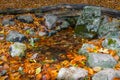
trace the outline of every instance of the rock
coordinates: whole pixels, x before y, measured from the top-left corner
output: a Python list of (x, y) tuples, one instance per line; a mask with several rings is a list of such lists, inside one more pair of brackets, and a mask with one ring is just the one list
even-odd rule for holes
[(46, 36), (47, 34), (47, 32), (44, 32), (40, 31), (39, 34), (39, 36)]
[(27, 40), (26, 36), (16, 31), (10, 31), (6, 38), (7, 41), (14, 42), (22, 42)]
[(16, 19), (22, 22), (27, 23), (33, 23), (34, 20), (32, 16), (30, 15), (21, 15), (16, 18)]
[(4, 40), (5, 37), (4, 34), (0, 34), (0, 41)]
[(49, 30), (50, 29), (51, 29), (55, 27), (56, 25), (57, 20), (58, 20), (57, 16), (56, 16), (52, 14), (48, 14), (44, 16), (45, 20), (45, 24)]
[[(109, 68), (107, 69), (105, 69), (95, 74), (92, 78), (92, 80), (112, 80), (116, 77), (120, 78), (120, 71), (116, 71), (116, 70)], [(119, 72), (119, 74), (117, 73)]]
[(81, 37), (84, 38), (90, 38), (91, 39), (96, 37), (98, 33), (97, 33), (101, 20), (101, 9), (99, 7), (88, 6), (84, 7), (84, 8), (80, 17), (78, 18), (77, 23), (75, 29), (75, 33), (76, 35)]
[(27, 49), (25, 44), (17, 42), (14, 43), (14, 44), (10, 46), (10, 54), (12, 57), (19, 56), (17, 57), (21, 57), (25, 56), (25, 50)]
[(65, 29), (69, 27), (70, 25), (67, 21), (63, 21), (61, 25), (60, 26), (61, 29)]
[(2, 25), (5, 26), (11, 26), (15, 25), (15, 23), (13, 19), (5, 19), (2, 21)]
[(78, 53), (84, 55), (86, 55), (87, 57), (88, 53), (90, 53), (88, 50), (88, 48), (94, 49), (96, 47), (92, 44), (84, 43), (80, 49), (79, 49)]
[(78, 16), (73, 16), (75, 17), (67, 17), (63, 18), (64, 20), (68, 22), (71, 27), (75, 27), (78, 19)]
[(57, 31), (53, 30), (51, 30), (48, 34), (49, 37), (57, 33)]
[(61, 68), (59, 71), (57, 78), (57, 80), (84, 80), (88, 75), (88, 71), (84, 69), (75, 67), (72, 67), (68, 68)]
[(116, 50), (117, 53), (120, 57), (120, 39), (116, 38), (107, 38), (102, 42), (102, 46), (105, 48), (109, 49)]
[(100, 26), (98, 30), (99, 37), (103, 37), (106, 36), (109, 32), (112, 33), (110, 32), (115, 32), (120, 30), (119, 25), (120, 27), (120, 21), (116, 20), (111, 21), (113, 22), (109, 22)]
[(87, 61), (89, 66), (91, 67), (95, 67), (108, 68), (113, 68), (117, 63), (115, 59), (110, 55), (108, 54), (94, 53), (89, 53), (88, 60)]
[(120, 31), (113, 31), (115, 32), (110, 32), (104, 37), (107, 38), (115, 38), (119, 39), (120, 37)]
[(39, 18), (42, 18), (44, 15), (45, 14), (39, 13), (35, 13), (35, 16)]
[(0, 72), (0, 76), (4, 76), (7, 72), (7, 70), (3, 70)]

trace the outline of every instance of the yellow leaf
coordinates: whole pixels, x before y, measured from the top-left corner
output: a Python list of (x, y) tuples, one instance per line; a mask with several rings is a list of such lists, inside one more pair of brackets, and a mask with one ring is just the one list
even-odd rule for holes
[(36, 74), (39, 74), (41, 71), (41, 67), (38, 67), (36, 70)]

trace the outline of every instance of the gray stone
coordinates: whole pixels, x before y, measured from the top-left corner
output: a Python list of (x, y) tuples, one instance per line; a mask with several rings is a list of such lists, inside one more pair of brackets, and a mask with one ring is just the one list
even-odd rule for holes
[(15, 25), (15, 23), (13, 19), (5, 19), (2, 21), (2, 25), (5, 26), (11, 26)]
[(96, 47), (92, 44), (84, 43), (80, 49), (79, 49), (78, 53), (84, 55), (86, 55), (87, 56), (89, 52), (88, 49), (89, 48), (90, 48), (94, 49)]
[(57, 80), (84, 80), (88, 75), (88, 71), (84, 69), (76, 67), (72, 67), (68, 68), (61, 68), (59, 71), (57, 78)]
[(104, 37), (107, 38), (115, 38), (119, 39), (120, 37), (120, 31), (113, 31), (115, 32), (110, 32)]
[(46, 36), (48, 34), (45, 32), (40, 31), (39, 34), (39, 36)]
[(120, 78), (120, 74), (117, 73), (120, 73), (120, 71), (117, 71), (113, 69), (109, 68), (107, 69), (105, 69), (95, 74), (92, 78), (92, 80), (112, 80), (117, 77), (118, 78)]
[(0, 76), (4, 76), (7, 72), (7, 70), (3, 70), (0, 72)]
[(88, 60), (87, 61), (89, 66), (91, 67), (95, 67), (108, 68), (113, 68), (116, 64), (117, 63), (115, 59), (110, 55), (108, 54), (94, 53), (89, 53)]
[(14, 42), (22, 42), (27, 40), (26, 36), (16, 31), (10, 31), (6, 38), (7, 41)]
[(99, 37), (102, 37), (106, 36), (109, 32), (115, 32), (120, 30), (119, 25), (120, 27), (120, 21), (116, 20), (111, 21), (113, 22), (109, 22), (100, 26), (100, 28), (98, 30)]
[(14, 43), (14, 44), (10, 46), (10, 54), (12, 57), (19, 56), (17, 57), (21, 57), (25, 56), (25, 50), (27, 49), (25, 44), (17, 42)]
[(17, 17), (17, 21), (18, 20), (25, 23), (33, 23), (34, 20), (32, 16), (30, 15), (21, 15)]
[(82, 15), (78, 18), (78, 19), (75, 29), (75, 33), (76, 35), (81, 37), (84, 38), (91, 38), (89, 39), (96, 37), (97, 36), (97, 32), (101, 21), (101, 9), (99, 7), (87, 6), (83, 9)]
[(45, 20), (45, 24), (49, 30), (50, 29), (51, 29), (55, 27), (56, 25), (57, 20), (58, 20), (57, 16), (56, 16), (52, 14), (48, 14), (44, 16)]
[(61, 25), (60, 24), (61, 29), (65, 29), (69, 27), (70, 25), (67, 21), (63, 21)]
[(57, 33), (57, 31), (55, 30), (51, 30), (48, 34), (48, 36), (51, 36)]
[(105, 48), (109, 49), (116, 50), (117, 53), (120, 57), (120, 39), (116, 38), (107, 38), (102, 42), (102, 46)]

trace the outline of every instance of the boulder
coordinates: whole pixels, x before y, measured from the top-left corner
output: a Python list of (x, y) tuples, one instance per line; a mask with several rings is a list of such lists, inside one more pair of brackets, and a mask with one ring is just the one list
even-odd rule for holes
[(95, 74), (94, 75), (92, 78), (92, 80), (112, 80), (117, 77), (118, 78), (120, 78), (120, 71), (117, 71), (113, 69), (109, 68), (107, 69), (105, 69)]
[(21, 57), (25, 56), (26, 45), (22, 43), (16, 42), (14, 44), (10, 46), (10, 54), (12, 57), (19, 56), (17, 57)]
[(120, 30), (119, 25), (120, 27), (120, 21), (118, 20), (114, 20), (111, 22), (109, 22), (100, 26), (98, 30), (98, 33), (99, 37), (103, 37), (106, 36), (109, 32), (112, 33), (110, 32), (115, 32)]
[(19, 17), (18, 15), (16, 19), (22, 22), (27, 23), (33, 23), (34, 20), (32, 16), (30, 15), (20, 15)]
[(96, 37), (97, 36), (97, 32), (101, 21), (101, 11), (100, 7), (87, 6), (85, 7), (84, 8), (80, 17), (78, 18), (77, 23), (75, 29), (75, 33), (76, 35), (81, 37), (84, 38), (90, 38), (91, 39)]
[(57, 80), (84, 80), (88, 75), (88, 71), (84, 69), (76, 67), (72, 67), (68, 68), (61, 68), (59, 71), (57, 78)]
[(14, 42), (22, 42), (27, 40), (26, 36), (16, 31), (10, 31), (6, 38), (7, 41)]
[(89, 66), (94, 68), (95, 67), (108, 68), (113, 68), (117, 63), (115, 59), (110, 55), (108, 54), (94, 53), (89, 53), (88, 59), (87, 62)]

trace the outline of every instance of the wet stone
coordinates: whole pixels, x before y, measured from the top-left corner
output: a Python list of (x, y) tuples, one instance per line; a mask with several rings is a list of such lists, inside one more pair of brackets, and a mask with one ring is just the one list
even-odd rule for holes
[(7, 41), (14, 42), (22, 42), (27, 40), (26, 36), (16, 31), (10, 31), (6, 38)]

